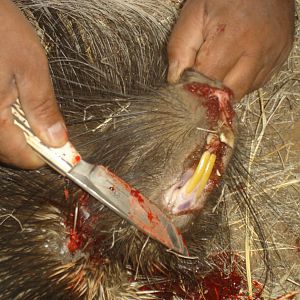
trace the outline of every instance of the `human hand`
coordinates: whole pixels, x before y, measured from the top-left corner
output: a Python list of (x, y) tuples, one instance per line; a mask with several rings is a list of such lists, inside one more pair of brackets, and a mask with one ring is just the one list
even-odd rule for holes
[(270, 79), (287, 58), (292, 46), (294, 29), (294, 0), (253, 0), (249, 1), (231, 0), (188, 0), (185, 4), (171, 35), (168, 46), (169, 67), (168, 79), (170, 83), (177, 81), (184, 69), (191, 67), (209, 77), (220, 80), (234, 92), (236, 101), (240, 99), (246, 94), (260, 87)]
[(36, 168), (44, 164), (34, 152), (26, 143), (24, 136), (21, 130), (14, 125), (11, 110), (11, 105), (19, 98), (27, 119), (34, 132), (45, 144), (55, 147), (63, 146), (67, 141), (67, 134), (63, 119), (59, 111), (56, 101), (49, 73), (48, 62), (44, 51), (36, 34), (30, 24), (18, 9), (14, 5), (10, 0), (0, 0), (0, 36), (1, 40), (0, 51), (0, 161), (23, 168)]

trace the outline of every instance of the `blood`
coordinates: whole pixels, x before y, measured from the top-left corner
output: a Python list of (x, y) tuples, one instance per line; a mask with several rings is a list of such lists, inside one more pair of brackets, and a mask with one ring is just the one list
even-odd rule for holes
[(131, 192), (132, 198), (130, 204), (130, 210), (129, 217), (139, 229), (144, 231), (147, 235), (151, 234), (151, 237), (158, 240), (172, 249), (173, 245), (170, 239), (169, 234), (165, 225), (163, 222), (161, 222), (158, 216), (155, 212), (155, 208), (151, 205), (149, 206), (144, 200), (144, 199), (138, 191), (133, 188)]
[[(88, 253), (90, 259), (94, 261), (95, 263), (102, 264), (104, 260), (101, 250), (101, 246), (105, 238), (103, 233), (96, 232), (98, 222), (100, 217), (100, 213), (92, 213), (90, 209), (90, 196), (86, 193), (81, 191), (77, 192), (73, 194), (68, 204), (70, 206), (68, 214), (66, 215), (66, 219), (65, 223), (67, 231), (67, 246), (71, 254), (73, 254), (77, 251), (82, 251)], [(77, 215), (75, 221), (75, 210)]]
[[(130, 192), (130, 193), (133, 197), (133, 199), (135, 199), (138, 201), (139, 205), (144, 211), (147, 215), (147, 217), (149, 221), (153, 227), (152, 229), (154, 229), (154, 226), (156, 226), (161, 223), (160, 222), (157, 216), (152, 212), (151, 207), (147, 207), (149, 206), (145, 204), (145, 202), (144, 198), (139, 191), (133, 188), (132, 188)], [(134, 211), (135, 210), (140, 210), (135, 206), (137, 205), (133, 202), (131, 205)], [(145, 226), (147, 224), (143, 224), (145, 228)]]
[(215, 93), (219, 100), (221, 111), (224, 115), (223, 119), (226, 119), (228, 125), (231, 125), (235, 114), (232, 104), (230, 100), (232, 97), (228, 94), (225, 92), (221, 90), (217, 90)]
[(137, 199), (140, 204), (144, 203), (144, 201), (143, 197), (139, 191), (133, 188), (132, 188), (130, 192), (130, 193), (133, 197)]
[(153, 213), (150, 211), (148, 213), (148, 219), (151, 223), (153, 221), (154, 217)]
[(64, 190), (64, 194), (65, 200), (68, 200), (69, 198), (69, 191), (66, 187)]
[(69, 250), (72, 254), (81, 247), (82, 241), (77, 232), (72, 229), (70, 229), (69, 235), (69, 239), (70, 239), (67, 245)]
[[(129, 192), (132, 197), (130, 204), (130, 211), (129, 216), (138, 227), (143, 230), (147, 233), (151, 233), (155, 236), (160, 235), (160, 241), (164, 236), (167, 241), (168, 239), (168, 234), (165, 228), (162, 228), (162, 225), (158, 217), (152, 209), (147, 203), (141, 193), (137, 190), (133, 188), (126, 182), (120, 178), (115, 174), (106, 168), (105, 167), (105, 172), (112, 178), (120, 185), (120, 184)], [(138, 218), (135, 216), (139, 216), (144, 215), (148, 220), (150, 224), (146, 224), (147, 222), (142, 221), (141, 222), (142, 218)], [(112, 191), (115, 189), (112, 185), (108, 188)]]
[(70, 194), (69, 193), (69, 181), (66, 177), (65, 179), (64, 190), (64, 197), (67, 202), (69, 199)]
[(83, 192), (81, 196), (80, 196), (78, 201), (80, 206), (82, 207), (80, 208), (84, 207), (87, 207), (89, 202), (89, 195), (87, 193)]
[(216, 125), (217, 121), (221, 119), (221, 116), (223, 113), (229, 126), (230, 126), (235, 115), (231, 102), (232, 98), (233, 98), (233, 94), (231, 90), (225, 87), (221, 89), (214, 87), (212, 87), (207, 84), (204, 84), (195, 82), (184, 85), (184, 88), (191, 93), (201, 100), (203, 106), (205, 106), (207, 110), (207, 117), (214, 127)]
[(244, 283), (241, 273), (240, 275), (235, 269), (227, 274), (222, 270), (216, 269), (204, 278), (203, 287), (206, 300), (225, 299), (239, 299), (236, 297), (241, 296), (240, 292)]
[(189, 286), (182, 287), (181, 281), (177, 281), (170, 278), (170, 280), (162, 283), (154, 283), (153, 285), (149, 284), (142, 287), (141, 290), (145, 291), (150, 290), (155, 290), (159, 291), (154, 295), (160, 299), (169, 300), (174, 299), (174, 296), (187, 300), (227, 300), (232, 299), (249, 300), (254, 299), (258, 300), (261, 299), (262, 285), (256, 282), (252, 282), (258, 284), (258, 289), (254, 291), (254, 296), (251, 298), (246, 295), (244, 291), (247, 290), (247, 284), (244, 278), (244, 275), (239, 272), (239, 264), (244, 263), (238, 256), (227, 253), (221, 253), (213, 257), (212, 256), (212, 261), (215, 266), (216, 267), (203, 278), (200, 273), (198, 277), (197, 281), (191, 281)]
[(75, 165), (80, 162), (81, 158), (80, 155), (76, 154), (76, 156), (75, 154), (72, 160), (72, 164)]
[[(159, 222), (157, 216), (153, 213), (149, 207), (146, 207), (144, 198), (141, 193), (137, 190), (131, 187), (130, 185), (120, 178), (115, 174), (107, 169), (104, 170), (109, 174), (109, 176), (115, 179), (118, 183), (123, 185), (123, 187), (129, 191), (131, 196), (138, 201), (140, 207), (146, 212), (148, 220), (152, 223), (153, 226), (158, 224)], [(134, 211), (134, 209), (138, 210), (135, 203), (133, 201), (131, 205)], [(113, 186), (108, 187), (111, 191), (115, 191), (115, 187)], [(131, 215), (134, 217), (134, 214)]]
[(206, 102), (205, 105), (207, 108), (207, 114), (208, 118), (212, 124), (216, 124), (217, 122), (220, 118), (220, 107), (218, 98), (215, 96), (210, 96), (209, 99), (210, 100)]
[[(134, 219), (135, 213), (140, 212), (138, 213), (143, 213), (145, 212), (149, 221), (153, 227), (153, 230), (155, 226), (159, 224), (159, 221), (157, 217), (151, 210), (151, 208), (146, 205), (144, 198), (141, 193), (137, 190), (133, 188), (126, 182), (120, 178), (115, 174), (106, 168), (105, 167), (105, 172), (119, 184), (121, 184), (126, 190), (130, 192), (130, 194), (133, 198), (135, 200), (139, 203), (139, 207), (136, 206), (136, 202), (134, 201), (131, 202), (131, 211), (135, 211), (136, 212), (131, 214), (132, 219)], [(108, 187), (111, 191), (115, 191), (115, 187), (113, 186)], [(146, 224), (139, 224), (141, 228), (146, 228)], [(140, 208), (142, 208), (144, 212), (141, 212)], [(149, 228), (145, 231), (149, 232)], [(137, 219), (134, 220), (137, 222)]]
[(264, 287), (265, 286), (261, 283), (255, 280), (253, 280), (252, 283), (252, 285), (255, 289), (256, 290), (255, 295), (256, 299), (259, 299), (261, 297)]
[[(232, 91), (225, 87), (221, 89), (205, 84), (195, 82), (184, 85), (184, 88), (198, 98), (206, 109), (207, 118), (211, 126), (210, 130), (215, 131), (219, 131), (219, 123), (222, 122), (225, 127), (232, 130), (232, 125), (235, 114), (231, 102), (233, 95)], [(215, 135), (205, 147), (205, 150), (215, 154), (217, 158), (209, 180), (205, 189), (208, 192), (213, 190), (220, 182), (221, 176), (224, 172), (224, 165), (223, 158), (226, 154), (227, 145), (221, 142), (219, 135)]]
[(184, 86), (184, 88), (201, 100), (202, 105), (206, 107), (207, 111), (207, 116), (208, 120), (213, 124), (211, 125), (216, 125), (216, 122), (219, 120), (220, 116), (220, 105), (217, 97), (214, 95), (216, 90), (217, 89), (213, 88), (207, 84), (193, 83), (189, 83)]

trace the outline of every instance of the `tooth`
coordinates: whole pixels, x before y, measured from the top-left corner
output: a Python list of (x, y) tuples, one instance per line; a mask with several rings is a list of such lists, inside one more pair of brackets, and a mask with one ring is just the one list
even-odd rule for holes
[(206, 139), (206, 144), (209, 145), (215, 140), (216, 136), (216, 134), (214, 134), (210, 133), (210, 135), (209, 133)]
[(234, 141), (235, 139), (234, 134), (232, 130), (228, 128), (225, 128), (223, 127), (220, 134), (220, 138), (221, 142), (225, 143), (227, 145), (232, 148), (234, 147)]
[(201, 179), (201, 178), (205, 171), (206, 166), (209, 161), (211, 155), (210, 154), (208, 151), (205, 151), (202, 155), (198, 165), (191, 179), (190, 178), (186, 189), (186, 193), (191, 193), (195, 188)]
[(216, 159), (216, 155), (212, 153), (207, 164), (205, 168), (204, 174), (199, 182), (197, 189), (196, 199), (197, 198), (199, 198), (207, 183), (212, 172), (213, 168), (215, 164)]

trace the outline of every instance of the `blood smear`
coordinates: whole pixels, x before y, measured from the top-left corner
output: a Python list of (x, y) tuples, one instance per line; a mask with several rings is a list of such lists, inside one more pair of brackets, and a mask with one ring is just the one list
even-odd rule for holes
[[(215, 269), (208, 273), (205, 277), (199, 276), (199, 286), (203, 286), (199, 289), (197, 282), (190, 282), (190, 286), (186, 286), (182, 289), (182, 282), (174, 280), (165, 281), (159, 284), (147, 285), (140, 289), (143, 291), (151, 290), (155, 290), (159, 291), (155, 295), (158, 299), (173, 300), (175, 295), (179, 298), (186, 300), (255, 300), (262, 300), (261, 294), (262, 292), (262, 285), (254, 281), (253, 284), (256, 289), (252, 298), (248, 297), (245, 293), (247, 289), (247, 284), (243, 275), (238, 270), (238, 264), (245, 263), (237, 256), (233, 255), (233, 259), (229, 253), (222, 253), (212, 258), (213, 261), (216, 265)], [(226, 265), (230, 266), (230, 270), (225, 270)], [(232, 258), (234, 262), (230, 262)]]
[(72, 161), (73, 165), (75, 165), (80, 162), (81, 159), (80, 154), (79, 156), (78, 154), (74, 156)]
[(142, 196), (139, 191), (138, 191), (135, 189), (131, 189), (131, 190), (130, 194), (135, 198), (137, 199), (140, 204), (145, 202), (144, 201), (144, 200)]

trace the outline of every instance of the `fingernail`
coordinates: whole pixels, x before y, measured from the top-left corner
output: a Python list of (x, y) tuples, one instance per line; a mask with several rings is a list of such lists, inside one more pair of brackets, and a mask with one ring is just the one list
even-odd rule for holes
[(167, 79), (169, 83), (176, 83), (178, 80), (181, 74), (180, 66), (178, 61), (173, 61), (169, 63), (168, 73), (168, 77)]
[(50, 127), (42, 134), (42, 138), (44, 142), (51, 146), (55, 147), (59, 147), (64, 145), (67, 142), (68, 138), (67, 131), (64, 123), (60, 122), (57, 122)]

